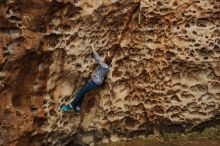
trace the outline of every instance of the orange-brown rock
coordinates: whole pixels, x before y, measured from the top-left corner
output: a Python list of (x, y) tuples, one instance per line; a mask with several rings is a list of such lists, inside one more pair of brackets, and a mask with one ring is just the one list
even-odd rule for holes
[[(152, 134), (168, 132), (184, 132), (192, 130), (198, 130), (219, 123), (220, 119), (220, 8), (220, 2), (216, 0), (156, 0), (34, 0), (0, 0), (0, 7), (0, 145), (22, 146), (27, 145), (64, 145), (68, 143), (80, 142), (90, 144), (114, 141)], [(79, 88), (87, 81), (93, 70), (95, 62), (91, 55), (90, 43), (95, 43), (98, 52), (103, 57), (116, 51), (111, 70), (106, 81), (102, 87), (88, 94), (85, 98), (80, 115), (72, 113), (64, 113), (60, 111), (60, 106), (69, 102), (71, 98), (62, 98), (67, 95), (74, 95)]]

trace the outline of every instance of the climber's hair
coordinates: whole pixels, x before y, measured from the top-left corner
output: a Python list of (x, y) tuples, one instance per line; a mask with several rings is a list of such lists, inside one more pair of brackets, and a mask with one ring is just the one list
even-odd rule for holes
[(111, 65), (112, 59), (110, 56), (106, 56), (105, 58), (105, 62), (107, 65)]
[(113, 57), (114, 57), (117, 51), (118, 49), (119, 51), (120, 45), (121, 44), (113, 44), (113, 46), (109, 49), (110, 51), (110, 56), (106, 56), (105, 58), (105, 62), (107, 65), (111, 65)]

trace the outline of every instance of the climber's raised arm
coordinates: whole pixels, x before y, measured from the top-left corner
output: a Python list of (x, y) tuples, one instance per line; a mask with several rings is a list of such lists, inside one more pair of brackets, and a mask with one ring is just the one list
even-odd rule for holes
[(99, 55), (94, 48), (93, 43), (91, 46), (94, 57), (97, 63), (103, 67), (107, 68), (109, 66), (107, 64), (103, 62), (101, 57)]

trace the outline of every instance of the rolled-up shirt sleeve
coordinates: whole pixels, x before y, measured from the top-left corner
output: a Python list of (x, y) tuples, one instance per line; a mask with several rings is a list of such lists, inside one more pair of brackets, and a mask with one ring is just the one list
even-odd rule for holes
[(106, 63), (102, 62), (102, 60), (98, 53), (95, 51), (93, 51), (94, 57), (97, 63), (104, 68), (109, 68), (109, 67)]

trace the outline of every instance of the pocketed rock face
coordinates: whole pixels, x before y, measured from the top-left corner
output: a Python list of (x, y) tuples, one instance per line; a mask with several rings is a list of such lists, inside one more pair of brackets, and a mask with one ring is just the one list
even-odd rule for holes
[[(0, 3), (0, 99), (0, 145), (64, 145), (73, 140), (89, 144), (94, 143), (108, 142), (161, 132), (182, 132), (199, 129), (219, 122), (220, 118), (220, 7), (220, 2), (216, 0), (186, 0), (182, 1), (172, 0), (113, 0), (109, 1), (105, 0), (56, 0), (46, 0), (42, 1), (34, 0), (11, 0), (7, 1), (3, 0)], [(59, 106), (69, 102), (71, 98), (62, 98), (67, 95), (75, 94), (91, 75), (95, 62), (91, 56), (90, 43), (96, 44), (96, 48), (101, 56), (113, 55), (115, 50), (116, 52), (113, 58), (112, 69), (103, 87), (89, 93), (85, 98), (80, 115), (72, 113), (61, 113)]]

